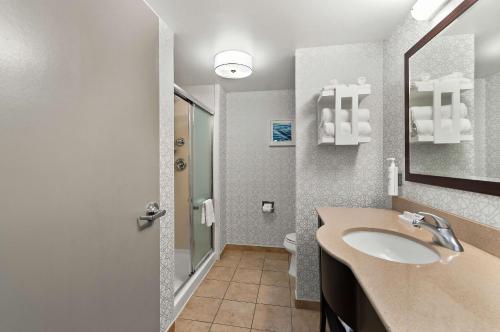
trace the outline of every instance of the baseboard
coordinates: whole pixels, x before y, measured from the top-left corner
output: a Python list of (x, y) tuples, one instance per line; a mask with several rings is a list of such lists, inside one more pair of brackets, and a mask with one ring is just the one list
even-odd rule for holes
[(254, 245), (231, 244), (229, 244), (229, 243), (224, 246), (223, 252), (229, 250), (237, 250), (252, 251), (271, 252), (286, 253), (288, 252), (285, 248), (281, 247), (266, 246)]
[(320, 311), (320, 302), (316, 301), (306, 300), (301, 300), (295, 299), (295, 307), (299, 309), (305, 309), (317, 311)]

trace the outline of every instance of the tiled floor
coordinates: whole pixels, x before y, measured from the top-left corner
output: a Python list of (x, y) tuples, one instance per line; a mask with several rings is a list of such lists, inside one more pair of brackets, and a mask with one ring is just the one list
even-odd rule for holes
[(292, 283), (288, 275), (289, 254), (274, 252), (248, 251), (232, 249), (225, 251), (220, 261), (216, 263), (187, 305), (176, 322), (176, 332), (250, 332), (264, 331), (285, 332), (319, 332), (319, 312), (293, 308)]

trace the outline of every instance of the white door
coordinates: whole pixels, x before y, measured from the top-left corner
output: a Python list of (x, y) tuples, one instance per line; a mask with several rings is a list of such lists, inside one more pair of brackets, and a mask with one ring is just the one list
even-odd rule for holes
[(118, 332), (159, 331), (160, 289), (159, 222), (141, 231), (136, 226), (136, 218), (145, 214), (146, 202), (159, 200), (158, 20), (142, 0), (8, 0), (0, 2), (0, 331), (13, 332), (41, 331), (64, 332), (114, 331)]

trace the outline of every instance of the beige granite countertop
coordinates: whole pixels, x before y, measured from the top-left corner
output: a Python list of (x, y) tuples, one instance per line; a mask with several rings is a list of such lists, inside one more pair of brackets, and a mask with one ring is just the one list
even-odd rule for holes
[[(415, 228), (397, 219), (399, 212), (393, 210), (362, 208), (318, 208), (317, 212), (325, 224), (316, 233), (318, 244), (328, 253), (349, 267), (388, 330), (393, 331), (500, 331), (500, 259), (462, 241), (464, 252), (457, 253), (432, 243), (430, 232)], [(367, 255), (351, 247), (341, 239), (346, 231), (356, 228), (366, 228), (388, 230), (403, 234), (425, 242), (440, 254), (441, 260), (435, 263), (423, 265), (404, 264), (388, 261)]]

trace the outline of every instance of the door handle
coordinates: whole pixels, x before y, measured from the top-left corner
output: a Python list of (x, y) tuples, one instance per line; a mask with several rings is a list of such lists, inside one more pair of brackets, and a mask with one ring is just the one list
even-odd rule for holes
[(148, 221), (146, 222), (151, 223), (153, 222), (157, 219), (165, 215), (166, 214), (166, 210), (160, 210), (159, 205), (157, 202), (151, 202), (147, 204), (146, 209), (146, 215), (144, 216), (140, 216), (137, 221)]

